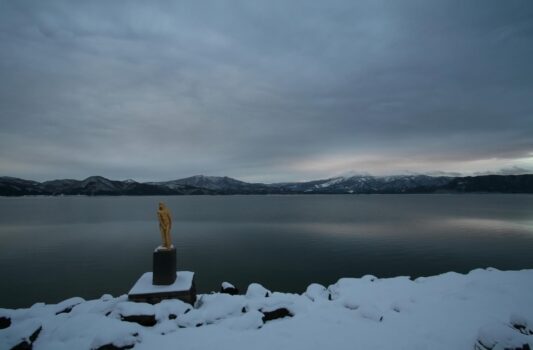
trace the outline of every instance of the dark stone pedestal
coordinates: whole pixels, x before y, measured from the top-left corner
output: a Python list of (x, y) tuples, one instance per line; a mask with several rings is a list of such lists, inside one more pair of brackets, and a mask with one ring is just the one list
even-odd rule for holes
[(196, 298), (196, 289), (194, 279), (194, 272), (186, 271), (176, 271), (177, 264), (176, 255), (176, 249), (172, 246), (171, 250), (160, 247), (153, 252), (153, 272), (144, 273), (135, 284), (128, 294), (128, 299), (135, 302), (145, 302), (154, 304), (166, 299), (178, 299), (194, 305)]
[(176, 257), (176, 249), (173, 247), (169, 249), (156, 249), (153, 254), (153, 285), (170, 285), (174, 283), (176, 279), (177, 262)]

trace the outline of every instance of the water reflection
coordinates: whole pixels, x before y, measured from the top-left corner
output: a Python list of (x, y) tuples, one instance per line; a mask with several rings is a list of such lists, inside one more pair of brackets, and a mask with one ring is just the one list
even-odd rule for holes
[(400, 275), (421, 276), (451, 271), (466, 272), (474, 268), (492, 266), (502, 269), (533, 268), (533, 220), (533, 195), (385, 195), (381, 196), (270, 196), (190, 197), (85, 197), (0, 199), (0, 275), (4, 281), (0, 293), (1, 307), (29, 306), (36, 301), (54, 302), (75, 295), (93, 299), (105, 293), (124, 294), (140, 274), (151, 269), (151, 249), (160, 243), (155, 213), (156, 205), (161, 199), (167, 203), (174, 216), (173, 239), (178, 249), (178, 265), (183, 269), (196, 271), (200, 291), (217, 290), (222, 280), (229, 280), (242, 288), (252, 282), (260, 282), (273, 289), (302, 292), (310, 282), (329, 284), (344, 276), (358, 276), (372, 274), (382, 277)]
[(533, 221), (512, 221), (499, 219), (477, 218), (449, 218), (441, 222), (435, 223), (436, 225), (440, 225), (446, 228), (458, 228), (471, 230), (471, 232), (475, 232), (489, 234), (493, 231), (522, 234), (533, 234)]

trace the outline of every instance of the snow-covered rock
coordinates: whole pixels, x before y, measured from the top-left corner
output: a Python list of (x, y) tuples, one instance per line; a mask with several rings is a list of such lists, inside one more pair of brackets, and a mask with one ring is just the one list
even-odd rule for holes
[(326, 300), (330, 299), (330, 295), (327, 289), (322, 285), (316, 283), (312, 283), (314, 284), (309, 285), (306, 290), (304, 294), (312, 301), (315, 301)]
[(249, 285), (247, 290), (246, 295), (247, 298), (268, 297), (272, 294), (272, 292), (263, 287), (261, 284), (255, 283), (253, 283)]
[[(106, 294), (99, 299), (85, 301), (80, 298), (72, 298), (53, 305), (38, 303), (27, 309), (0, 309), (0, 316), (10, 321), (9, 325), (0, 330), (0, 350), (8, 350), (20, 344), (39, 350), (133, 348), (137, 350), (152, 349), (257, 349), (387, 349), (476, 350), (533, 349), (533, 270), (505, 271), (476, 269), (467, 274), (450, 273), (412, 280), (407, 277), (379, 278), (370, 275), (360, 278), (343, 278), (328, 287), (312, 284), (301, 294), (272, 292), (258, 284), (251, 284), (245, 295), (233, 295), (218, 293), (200, 295), (194, 307), (178, 300), (165, 300), (155, 305), (129, 302), (125, 295), (116, 298)], [(150, 324), (131, 322), (131, 317), (150, 317)]]
[(4, 349), (2, 348), (9, 349), (14, 348), (18, 345), (23, 350), (25, 344), (26, 348), (31, 348), (31, 344), (37, 339), (42, 330), (42, 323), (40, 320), (33, 318), (22, 320), (22, 321), (12, 326), (4, 332), (0, 333), (1, 334), (5, 333), (5, 337), (1, 338), (0, 344), (0, 349)]
[(239, 290), (232, 284), (228, 282), (224, 282), (221, 284), (221, 288), (220, 292), (223, 293), (233, 295), (237, 295), (239, 294)]
[(168, 319), (175, 319), (179, 316), (191, 310), (192, 309), (191, 305), (180, 300), (163, 300), (159, 303), (155, 305), (155, 316), (158, 321), (162, 321)]
[(506, 324), (498, 322), (486, 325), (480, 328), (475, 346), (475, 350), (488, 350), (525, 349), (529, 349), (525, 346), (528, 345), (530, 350), (533, 346), (533, 337), (527, 336), (510, 327)]
[(515, 329), (526, 335), (533, 335), (533, 321), (530, 319), (521, 314), (516, 313), (512, 313), (510, 317), (510, 325)]
[(236, 296), (232, 296), (227, 294), (216, 293), (214, 294), (202, 295), (198, 301), (195, 309), (181, 315), (177, 319), (179, 325), (185, 327), (198, 327), (207, 324), (212, 324), (224, 319), (232, 317), (241, 314), (244, 303), (244, 298)]

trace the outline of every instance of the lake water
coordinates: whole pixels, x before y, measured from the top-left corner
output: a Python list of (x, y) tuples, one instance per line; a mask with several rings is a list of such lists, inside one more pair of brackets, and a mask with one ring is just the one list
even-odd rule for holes
[(96, 299), (106, 292), (117, 296), (126, 293), (141, 274), (152, 269), (152, 251), (160, 242), (156, 210), (159, 201), (165, 201), (173, 215), (172, 239), (178, 250), (178, 269), (195, 271), (197, 287), (200, 292), (218, 290), (221, 282), (230, 281), (243, 291), (250, 282), (258, 282), (273, 290), (303, 292), (308, 284), (316, 282), (328, 285), (343, 277), (371, 274), (381, 277), (408, 275), (413, 277), (438, 274), (448, 271), (467, 272), (472, 269), (492, 266), (501, 269), (533, 268), (533, 195), (305, 195), (271, 196), (71, 197), (42, 197), (0, 198), (0, 307), (27, 307), (38, 301), (56, 302), (72, 296)]

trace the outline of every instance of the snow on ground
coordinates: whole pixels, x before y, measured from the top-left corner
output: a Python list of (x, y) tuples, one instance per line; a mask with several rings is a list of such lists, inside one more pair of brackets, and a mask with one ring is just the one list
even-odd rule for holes
[(0, 316), (4, 321), (0, 330), (0, 349), (10, 349), (24, 341), (35, 349), (93, 349), (112, 344), (117, 348), (152, 349), (215, 349), (219, 350), (260, 349), (401, 349), (411, 350), (466, 349), (527, 349), (526, 344), (533, 349), (533, 270), (512, 271), (484, 270), (478, 269), (464, 275), (451, 272), (442, 275), (411, 280), (407, 277), (380, 279), (373, 276), (358, 278), (343, 278), (328, 287), (313, 283), (301, 294), (271, 292), (259, 284), (251, 284), (244, 295), (232, 295), (217, 293), (200, 295), (194, 307), (178, 300), (167, 300), (155, 305), (129, 302), (126, 295), (115, 298), (106, 294), (99, 299), (86, 301), (80, 298), (72, 298), (53, 305), (38, 303), (27, 309), (0, 309)]

